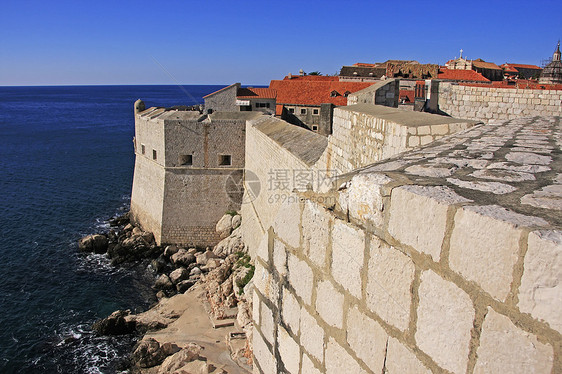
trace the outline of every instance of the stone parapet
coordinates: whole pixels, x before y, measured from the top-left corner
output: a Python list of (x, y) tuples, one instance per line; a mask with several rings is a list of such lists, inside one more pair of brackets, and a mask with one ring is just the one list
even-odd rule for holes
[[(528, 116), (542, 116), (546, 115), (557, 116), (562, 115), (562, 90), (552, 90), (490, 87), (461, 85), (449, 82), (439, 82), (438, 95), (432, 95), (432, 99), (437, 101), (438, 110), (454, 117), (479, 120), (487, 123), (494, 120), (508, 120)], [(435, 102), (429, 106), (436, 107)]]
[(562, 326), (560, 316), (562, 280), (562, 161), (560, 154), (562, 135), (560, 117), (520, 118), (495, 125), (479, 125), (440, 140), (419, 149), (339, 177), (334, 184), (338, 189), (322, 194), (311, 191), (296, 193), (293, 202), (281, 205), (265, 234), (256, 256), (255, 303), (260, 315), (255, 321), (255, 366), (258, 373), (290, 372), (419, 373), (437, 372), (466, 373), (508, 372), (513, 373), (553, 373), (562, 371)]

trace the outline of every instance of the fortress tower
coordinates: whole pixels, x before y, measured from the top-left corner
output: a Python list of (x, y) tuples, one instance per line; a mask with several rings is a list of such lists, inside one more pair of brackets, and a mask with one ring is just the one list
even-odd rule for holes
[(244, 165), (246, 117), (260, 115), (259, 113), (242, 113), (225, 115), (219, 112), (208, 116), (195, 111), (181, 111), (154, 107), (146, 109), (143, 101), (139, 100), (135, 104), (135, 165), (131, 204), (131, 219), (145, 230), (152, 231), (158, 244), (175, 244), (199, 246), (211, 246), (218, 242), (219, 238), (215, 231), (215, 225), (225, 212), (231, 210), (239, 210), (243, 192), (235, 189), (241, 185)]

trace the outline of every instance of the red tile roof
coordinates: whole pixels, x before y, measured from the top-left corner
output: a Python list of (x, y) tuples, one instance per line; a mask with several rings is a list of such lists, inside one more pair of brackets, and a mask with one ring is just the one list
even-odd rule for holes
[[(292, 80), (272, 80), (269, 87), (277, 91), (277, 104), (310, 105), (318, 106), (324, 103), (331, 103), (339, 106), (347, 104), (347, 97), (345, 97), (345, 92), (348, 91), (351, 93), (359, 91), (372, 85), (374, 83), (356, 82), (322, 81)], [(331, 94), (335, 90), (339, 95), (332, 98)]]
[(275, 90), (268, 88), (239, 88), (237, 92), (237, 99), (253, 99), (257, 98), (266, 99), (275, 99), (277, 95)]
[(281, 104), (277, 104), (276, 107), (276, 113), (274, 113), (278, 116), (281, 116), (283, 112), (283, 105)]
[(501, 70), (501, 68), (497, 65), (495, 63), (482, 61), (482, 60), (479, 59), (477, 60), (472, 61), (472, 64), (474, 67), (488, 69), (497, 70)]
[(472, 81), (476, 81), (489, 82), (489, 80), (480, 74), (472, 70), (467, 70), (445, 69), (440, 69), (439, 73), (437, 77), (439, 79), (449, 80)]
[(542, 70), (541, 68), (535, 65), (519, 64), (510, 63), (506, 63), (506, 64), (501, 65), (502, 67), (507, 66), (517, 69), (518, 68), (531, 69), (538, 70)]

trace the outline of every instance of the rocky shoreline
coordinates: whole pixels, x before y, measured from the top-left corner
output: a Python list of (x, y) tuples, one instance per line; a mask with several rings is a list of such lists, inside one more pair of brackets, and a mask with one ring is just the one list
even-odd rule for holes
[[(217, 224), (216, 229), (222, 239), (214, 248), (184, 248), (176, 246), (157, 246), (154, 240), (154, 236), (131, 223), (128, 214), (111, 219), (109, 232), (89, 235), (79, 241), (79, 251), (106, 254), (114, 267), (140, 262), (154, 272), (156, 277), (153, 288), (159, 301), (146, 312), (133, 314), (128, 310), (117, 310), (109, 316), (94, 323), (92, 329), (98, 335), (116, 335), (133, 334), (139, 337), (139, 341), (120, 369), (135, 373), (248, 373), (251, 369), (252, 300), (254, 268), (241, 237), (240, 229), (241, 217), (234, 212), (227, 212)], [(183, 336), (192, 336), (192, 342), (178, 337), (178, 327)], [(214, 334), (213, 341), (204, 338)], [(230, 358), (223, 359), (226, 352)], [(193, 324), (189, 317), (198, 323)]]

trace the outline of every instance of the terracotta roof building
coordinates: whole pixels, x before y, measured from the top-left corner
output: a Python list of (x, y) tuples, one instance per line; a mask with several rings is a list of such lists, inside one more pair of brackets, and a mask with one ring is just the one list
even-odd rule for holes
[(438, 79), (454, 81), (471, 82), (490, 82), (490, 80), (486, 78), (481, 74), (473, 70), (456, 70), (445, 68), (441, 68), (437, 77)]
[(517, 77), (518, 78), (525, 79), (538, 78), (542, 70), (541, 68), (535, 65), (520, 64), (510, 63), (506, 63), (501, 65), (500, 66), (507, 77), (513, 78)]
[(372, 85), (374, 83), (362, 82), (354, 82), (333, 80), (335, 77), (306, 76), (295, 79), (272, 80), (269, 87), (277, 92), (276, 102), (277, 102), (276, 114), (285, 120), (296, 125), (302, 126), (325, 135), (328, 135), (331, 131), (331, 123), (333, 107), (338, 106), (347, 105), (347, 96), (352, 93), (359, 91)]
[(229, 112), (236, 111), (259, 111), (271, 114), (275, 113), (276, 99), (276, 91), (270, 88), (254, 87), (241, 87), (241, 83), (235, 83), (203, 97), (205, 101), (205, 109), (208, 114), (217, 111)]

